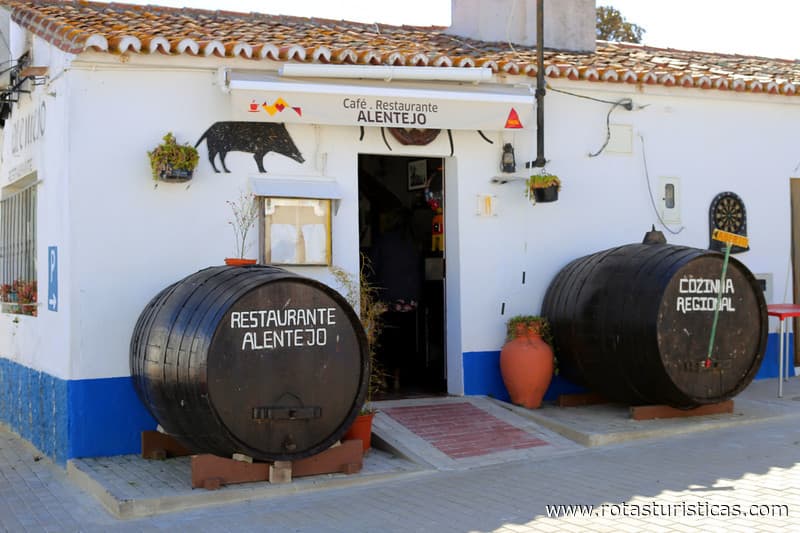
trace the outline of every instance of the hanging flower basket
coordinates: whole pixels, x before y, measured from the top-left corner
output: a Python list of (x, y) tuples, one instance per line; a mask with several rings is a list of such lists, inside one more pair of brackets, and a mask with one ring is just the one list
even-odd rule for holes
[(193, 176), (193, 170), (191, 170), (176, 168), (170, 165), (164, 165), (159, 173), (159, 180), (169, 182), (183, 182), (191, 180)]
[(192, 179), (193, 173), (199, 162), (199, 153), (193, 146), (186, 144), (178, 144), (170, 131), (163, 138), (163, 142), (148, 153), (150, 161), (153, 179), (168, 182), (184, 182)]
[(535, 188), (533, 191), (534, 196), (537, 203), (541, 203), (554, 202), (558, 200), (559, 187), (554, 185), (549, 187), (539, 188)]
[(561, 183), (557, 175), (543, 173), (531, 175), (526, 182), (526, 196), (534, 203), (545, 203), (557, 201)]

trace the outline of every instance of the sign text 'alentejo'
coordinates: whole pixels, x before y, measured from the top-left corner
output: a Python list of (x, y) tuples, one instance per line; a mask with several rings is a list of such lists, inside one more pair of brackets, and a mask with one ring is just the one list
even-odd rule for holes
[(241, 350), (270, 350), (278, 348), (325, 346), (328, 341), (328, 327), (336, 325), (336, 309), (332, 307), (321, 307), (308, 309), (300, 308), (255, 310), (247, 311), (233, 311), (230, 316), (230, 329), (246, 329), (242, 339)]
[(357, 111), (356, 122), (365, 125), (379, 125), (395, 127), (425, 126), (428, 122), (429, 114), (438, 114), (438, 105), (430, 102), (422, 103), (414, 103), (376, 98), (373, 103), (368, 103), (367, 99), (362, 97), (356, 98), (347, 97), (342, 100), (343, 109)]

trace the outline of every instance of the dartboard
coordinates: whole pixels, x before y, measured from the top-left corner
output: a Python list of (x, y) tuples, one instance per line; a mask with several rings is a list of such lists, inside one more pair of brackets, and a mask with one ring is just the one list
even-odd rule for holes
[[(714, 229), (718, 229), (743, 236), (747, 236), (746, 227), (746, 212), (743, 201), (739, 196), (729, 191), (718, 194), (711, 203), (709, 210), (709, 232), (712, 233)], [(721, 251), (724, 247), (721, 242), (710, 239), (709, 249)], [(730, 253), (737, 253), (746, 251), (750, 248), (745, 248), (734, 246)]]

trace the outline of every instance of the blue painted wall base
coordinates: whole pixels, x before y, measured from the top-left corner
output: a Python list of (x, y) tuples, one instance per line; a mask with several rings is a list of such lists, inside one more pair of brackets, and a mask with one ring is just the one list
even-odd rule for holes
[[(779, 350), (779, 335), (775, 333), (768, 334), (767, 346), (764, 358), (758, 372), (755, 377), (756, 380), (770, 378), (777, 378), (779, 373), (779, 360), (778, 356)], [(795, 376), (793, 360), (793, 334), (789, 334), (789, 376)]]
[(157, 423), (140, 401), (130, 377), (83, 380), (68, 381), (69, 415), (70, 422), (68, 458), (105, 456), (134, 453), (138, 454), (141, 450), (141, 431), (156, 429)]
[[(485, 395), (505, 401), (511, 400), (503, 383), (499, 363), (500, 351), (493, 351), (467, 352), (462, 354), (464, 378), (464, 394), (469, 395)], [(779, 338), (778, 334), (773, 333), (768, 335), (767, 345), (764, 358), (755, 379), (777, 378), (778, 374), (778, 360)], [(554, 376), (550, 386), (544, 398), (547, 401), (555, 401), (559, 395), (586, 392), (584, 388), (574, 384), (559, 376)], [(793, 339), (790, 334), (790, 360), (793, 352)], [(794, 365), (790, 364), (789, 375), (794, 376)]]
[(60, 380), (42, 372), (36, 371), (0, 357), (0, 420), (47, 455), (62, 463), (66, 460), (68, 444), (68, 397), (66, 381)]
[[(463, 354), (464, 382), (465, 395), (485, 395), (508, 402), (510, 398), (502, 379), (499, 363), (500, 351), (467, 352)], [(557, 374), (553, 379), (544, 397), (544, 401), (555, 401), (559, 395), (586, 392), (586, 389), (568, 381)]]
[[(154, 429), (157, 425), (136, 394), (130, 377), (81, 380), (63, 380), (0, 357), (0, 420), (58, 463), (64, 464), (70, 458), (103, 456), (140, 453), (140, 431)], [(466, 395), (485, 395), (505, 401), (509, 400), (499, 369), (499, 351), (463, 352), (464, 391)], [(755, 379), (774, 378), (778, 376), (778, 334), (769, 334), (765, 358)], [(545, 401), (554, 401), (561, 394), (585, 392), (583, 388), (571, 383), (559, 376), (555, 375), (545, 396)], [(795, 376), (794, 365), (789, 366), (789, 376)]]
[(140, 453), (140, 431), (156, 428), (156, 423), (137, 397), (130, 377), (81, 380), (63, 380), (0, 357), (0, 420), (58, 463), (63, 464), (71, 458)]

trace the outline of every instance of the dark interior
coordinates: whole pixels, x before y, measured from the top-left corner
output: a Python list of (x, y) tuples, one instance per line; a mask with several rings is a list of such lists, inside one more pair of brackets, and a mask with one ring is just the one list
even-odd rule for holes
[(443, 159), (432, 158), (359, 155), (359, 223), (361, 256), (371, 264), (369, 279), (378, 288), (380, 299), (390, 308), (384, 315), (384, 326), (376, 351), (376, 358), (386, 376), (385, 385), (375, 399), (398, 398), (446, 392), (444, 329), (445, 319), (444, 298), (443, 185)]

